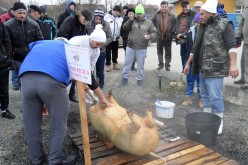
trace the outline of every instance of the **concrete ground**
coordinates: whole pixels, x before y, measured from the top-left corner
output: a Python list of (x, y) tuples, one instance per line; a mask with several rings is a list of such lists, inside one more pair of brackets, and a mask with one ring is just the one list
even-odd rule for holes
[[(248, 102), (247, 104), (245, 97), (246, 99), (248, 95), (248, 92), (244, 91), (243, 91), (239, 89), (240, 85), (235, 85), (234, 82), (235, 81), (240, 79), (240, 75), (235, 79), (228, 77), (224, 78), (224, 98), (230, 102), (235, 104), (248, 106)], [(172, 45), (172, 55), (171, 66), (171, 70), (170, 72), (166, 72), (165, 70), (160, 71), (162, 72), (157, 72), (157, 74), (162, 74), (165, 78), (167, 77), (170, 79), (177, 81), (183, 80), (185, 83), (185, 79), (186, 77), (185, 75), (181, 73), (182, 69), (181, 59), (180, 54), (180, 46), (173, 42)], [(158, 61), (157, 54), (156, 43), (151, 43), (147, 50), (147, 57), (145, 63), (145, 70), (155, 70), (158, 66)], [(124, 52), (123, 48), (119, 48), (119, 53), (118, 62), (123, 65), (125, 59)], [(237, 65), (240, 72), (240, 62), (242, 49), (238, 47)]]

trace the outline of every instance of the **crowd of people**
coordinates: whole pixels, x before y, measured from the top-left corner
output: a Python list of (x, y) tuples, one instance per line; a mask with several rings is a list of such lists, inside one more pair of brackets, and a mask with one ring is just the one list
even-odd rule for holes
[[(76, 12), (76, 3), (72, 0), (66, 0), (66, 11), (59, 16), (57, 26), (53, 19), (49, 17), (44, 6), (30, 5), (28, 9), (22, 2), (16, 2), (10, 10), (1, 16), (0, 29), (0, 41), (1, 45), (0, 54), (0, 100), (2, 117), (13, 120), (15, 116), (9, 109), (9, 71), (11, 70), (13, 90), (20, 90), (22, 99), (22, 110), (24, 121), (25, 138), (28, 146), (28, 153), (31, 164), (40, 164), (44, 162), (44, 154), (42, 149), (41, 132), (41, 123), (44, 106), (48, 109), (49, 116), (51, 120), (50, 127), (50, 154), (48, 158), (49, 164), (68, 164), (76, 160), (74, 156), (66, 156), (63, 150), (63, 144), (67, 129), (67, 118), (69, 110), (69, 101), (78, 102), (75, 92), (76, 81), (70, 79), (65, 53), (64, 45), (69, 44), (89, 48), (92, 76), (92, 84), (88, 84), (89, 88), (93, 90), (103, 104), (111, 106), (102, 93), (105, 83), (105, 71), (109, 73), (112, 69), (121, 70), (120, 87), (127, 85), (131, 70), (136, 70), (137, 87), (145, 87), (144, 80), (145, 61), (147, 54), (148, 43), (152, 40), (157, 42), (158, 71), (163, 69), (170, 71), (172, 56), (172, 44), (173, 38), (179, 46), (183, 72), (187, 77), (185, 95), (182, 105), (187, 106), (192, 103), (195, 80), (197, 84), (197, 92), (199, 99), (199, 105), (204, 112), (213, 113), (223, 118), (224, 114), (223, 87), (223, 78), (229, 76), (236, 78), (239, 74), (236, 64), (237, 52), (236, 48), (241, 46), (243, 40), (243, 46), (242, 61), (248, 64), (248, 20), (248, 2), (245, 6), (240, 24), (235, 35), (233, 23), (228, 20), (223, 4), (218, 3), (218, 0), (207, 0), (204, 4), (200, 1), (195, 2), (193, 11), (188, 0), (181, 1), (182, 12), (177, 17), (171, 12), (167, 1), (162, 1), (159, 8), (150, 19), (147, 17), (144, 6), (140, 4), (134, 7), (116, 5), (112, 10), (106, 14), (101, 7), (96, 8), (93, 14), (86, 9)], [(240, 88), (244, 90), (248, 90), (248, 68), (242, 62), (241, 79), (234, 84), (243, 84)], [(119, 37), (123, 38), (123, 47), (125, 51), (125, 60), (122, 69), (118, 63)], [(222, 134), (223, 124), (223, 119), (218, 133)], [(66, 87), (71, 84), (69, 95), (66, 91)]]

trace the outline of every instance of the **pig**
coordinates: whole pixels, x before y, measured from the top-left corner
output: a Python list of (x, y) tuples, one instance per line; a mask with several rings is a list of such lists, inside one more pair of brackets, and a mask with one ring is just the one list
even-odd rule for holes
[(111, 141), (113, 145), (122, 150), (128, 153), (141, 156), (146, 155), (152, 152), (154, 152), (157, 147), (159, 140), (159, 135), (157, 127), (152, 116), (152, 112), (150, 107), (146, 112), (147, 116), (143, 118), (135, 114), (131, 111), (124, 108), (119, 105), (112, 96), (112, 91), (108, 91), (108, 98), (109, 102), (114, 106), (110, 107), (104, 107), (97, 103), (90, 107), (89, 113), (90, 121), (93, 127), (105, 137)]

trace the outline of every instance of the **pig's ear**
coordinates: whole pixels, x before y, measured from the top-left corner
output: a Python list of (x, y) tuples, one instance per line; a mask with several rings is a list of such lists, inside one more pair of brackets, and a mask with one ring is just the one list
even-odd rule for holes
[(112, 97), (112, 90), (109, 90), (108, 93), (108, 98)]

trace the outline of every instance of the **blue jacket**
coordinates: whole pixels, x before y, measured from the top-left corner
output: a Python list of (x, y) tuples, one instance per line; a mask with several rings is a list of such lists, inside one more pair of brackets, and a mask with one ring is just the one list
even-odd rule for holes
[(26, 57), (22, 64), (19, 72), (19, 76), (21, 76), (26, 72), (33, 72), (31, 71), (45, 73), (49, 75), (58, 81), (67, 85), (70, 83), (70, 79), (68, 67), (66, 59), (65, 49), (64, 46), (65, 42), (61, 41), (53, 40), (43, 40), (45, 41), (40, 41), (34, 42), (29, 45), (30, 49), (30, 51)]

